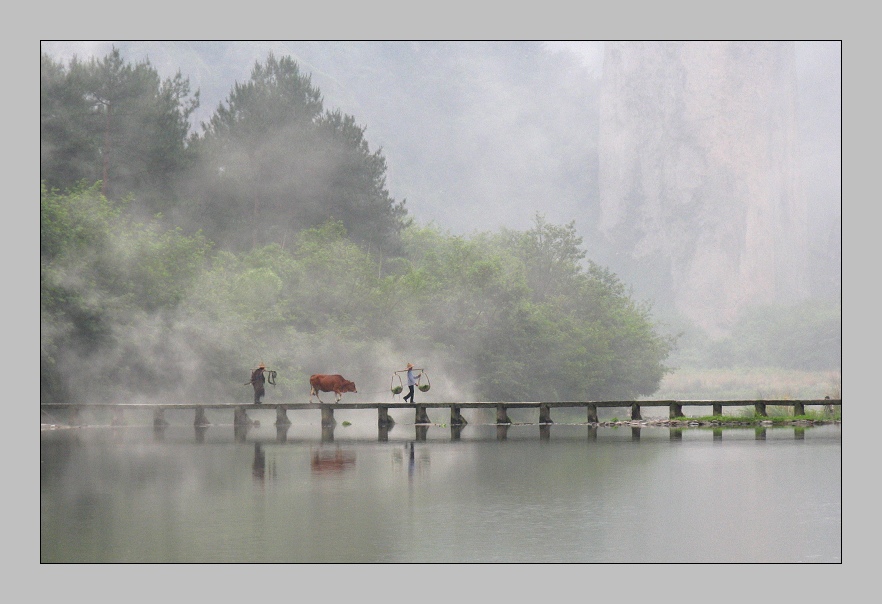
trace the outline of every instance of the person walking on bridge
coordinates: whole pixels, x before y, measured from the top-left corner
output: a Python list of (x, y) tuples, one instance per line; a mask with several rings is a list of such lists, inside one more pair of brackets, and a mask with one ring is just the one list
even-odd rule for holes
[(414, 371), (414, 366), (410, 363), (408, 363), (406, 368), (407, 376), (407, 385), (409, 389), (408, 394), (403, 397), (403, 400), (407, 402), (409, 400), (410, 403), (414, 403), (414, 389), (418, 382), (418, 378), (422, 376), (422, 372), (418, 376), (414, 376), (413, 369)]
[(266, 370), (266, 365), (262, 361), (251, 373), (251, 377), (249, 382), (246, 382), (246, 385), (251, 384), (254, 390), (254, 404), (261, 404), (260, 398), (265, 395), (265, 384), (266, 378), (264, 374)]

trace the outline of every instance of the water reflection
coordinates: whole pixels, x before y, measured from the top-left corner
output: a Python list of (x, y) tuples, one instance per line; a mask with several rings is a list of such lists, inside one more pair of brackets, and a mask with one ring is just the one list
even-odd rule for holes
[(415, 428), (416, 436), (416, 440), (422, 442), (426, 440), (429, 427), (428, 425), (416, 425)]
[(154, 440), (161, 443), (165, 439), (165, 435), (167, 426), (160, 424), (154, 424), (153, 431)]
[(206, 433), (208, 429), (208, 425), (196, 425), (194, 427), (195, 435), (195, 439), (197, 443), (204, 443)]
[(378, 425), (378, 442), (388, 442), (388, 436), (391, 429), (393, 425), (383, 424)]
[(334, 441), (334, 433), (335, 425), (323, 425), (321, 429), (321, 442), (325, 443), (329, 443)]
[(250, 426), (250, 424), (240, 424), (234, 423), (234, 436), (235, 442), (240, 443), (246, 442), (247, 436)]
[(311, 457), (311, 469), (314, 474), (336, 474), (342, 472), (355, 465), (356, 457), (355, 452), (338, 448), (331, 451), (321, 449), (313, 450)]
[[(393, 461), (398, 466), (403, 465), (406, 470), (409, 480), (413, 479), (416, 474), (419, 474), (429, 466), (429, 445), (417, 447), (417, 441), (409, 441), (404, 445), (403, 454), (401, 449), (395, 449), (393, 452)], [(418, 447), (420, 450), (418, 455), (417, 451)]]
[[(246, 444), (234, 444), (231, 426), (215, 427), (202, 444), (194, 444), (192, 424), (168, 427), (161, 443), (154, 443), (152, 425), (108, 430), (61, 430), (41, 433), (41, 562), (452, 562), (836, 562), (841, 560), (841, 427), (767, 427), (768, 442), (755, 442), (754, 426), (719, 430), (727, 442), (717, 441), (711, 428), (682, 427), (682, 442), (670, 443), (670, 428), (643, 426), (640, 441), (631, 442), (631, 430), (581, 424), (554, 424), (551, 441), (538, 446), (537, 424), (497, 426), (489, 422), (465, 426), (456, 442), (437, 426), (426, 442), (417, 441), (408, 424), (391, 433), (390, 442), (377, 443), (373, 424), (356, 435), (344, 429), (333, 444), (319, 444), (319, 425), (292, 426), (289, 444), (277, 444), (275, 426), (252, 427)], [(538, 538), (530, 521), (536, 508), (552, 519)], [(688, 520), (670, 531), (670, 509)], [(293, 508), (298, 511), (277, 525), (273, 523)], [(497, 434), (511, 435), (506, 442), (496, 442)], [(757, 502), (763, 502), (763, 514), (755, 515)], [(621, 531), (623, 518), (634, 530)]]
[(266, 461), (266, 457), (259, 442), (254, 444), (254, 455), (252, 467), (252, 475), (256, 480), (263, 481), (265, 477)]

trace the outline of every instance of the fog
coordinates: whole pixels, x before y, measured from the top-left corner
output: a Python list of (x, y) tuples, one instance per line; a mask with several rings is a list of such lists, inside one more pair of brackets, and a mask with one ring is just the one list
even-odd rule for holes
[[(246, 82), (255, 63), (264, 61), (269, 54), (294, 57), (321, 90), (327, 108), (340, 108), (366, 127), (371, 148), (382, 148), (388, 163), (387, 180), (392, 197), (406, 200), (411, 213), (422, 222), (435, 222), (457, 234), (506, 227), (520, 229), (529, 227), (535, 210), (542, 210), (552, 222), (579, 221), (587, 216), (583, 206), (592, 204), (596, 192), (579, 190), (573, 172), (592, 168), (585, 159), (595, 151), (597, 96), (603, 71), (603, 41), (546, 42), (541, 45), (558, 66), (536, 75), (516, 72), (517, 43), (345, 42), (221, 42), (43, 41), (40, 48), (60, 60), (106, 55), (115, 46), (129, 62), (147, 59), (164, 78), (180, 71), (202, 95), (192, 126), (197, 129), (229, 94), (234, 82)], [(807, 196), (812, 200), (812, 220), (816, 229), (828, 228), (840, 214), (841, 152), (841, 44), (835, 41), (796, 42), (801, 163)]]
[[(409, 216), (419, 224), (432, 224), (455, 235), (531, 227), (537, 212), (556, 225), (574, 221), (589, 257), (619, 273), (638, 299), (650, 301), (663, 321), (692, 321), (714, 336), (726, 335), (747, 302), (771, 304), (814, 299), (839, 300), (841, 293), (841, 45), (837, 42), (800, 42), (793, 44), (794, 112), (787, 125), (768, 118), (768, 132), (755, 132), (756, 140), (769, 140), (759, 173), (738, 172), (713, 191), (742, 189), (754, 194), (760, 180), (774, 199), (757, 210), (756, 240), (738, 239), (742, 254), (727, 248), (731, 233), (703, 232), (687, 223), (708, 255), (692, 263), (677, 257), (686, 246), (670, 222), (650, 216), (645, 204), (631, 217), (617, 221), (626, 192), (607, 206), (604, 174), (603, 127), (604, 66), (609, 64), (604, 42), (490, 43), (376, 42), (43, 42), (40, 49), (60, 61), (104, 56), (116, 47), (128, 63), (148, 59), (163, 78), (180, 72), (202, 96), (191, 123), (197, 133), (236, 84), (247, 81), (255, 64), (273, 55), (293, 57), (321, 91), (325, 109), (339, 109), (363, 125), (371, 150), (381, 149), (387, 162), (386, 185), (394, 200), (405, 200)], [(266, 401), (283, 396), (309, 396), (301, 380), (311, 373), (340, 373), (357, 382), (359, 394), (346, 394), (344, 401), (373, 400), (388, 395), (390, 372), (411, 362), (419, 367), (433, 359), (433, 350), (398, 350), (392, 342), (374, 342), (364, 350), (352, 350), (345, 339), (307, 339), (293, 351), (282, 333), (277, 341), (257, 341), (248, 335), (210, 328), (222, 309), (211, 309), (207, 300), (190, 300), (170, 315), (138, 315), (119, 322), (118, 347), (102, 359), (84, 358), (72, 350), (61, 360), (73, 377), (71, 387), (85, 398), (99, 400), (122, 395), (103, 387), (95, 365), (117, 367), (116, 379), (129, 399), (209, 401), (231, 396), (230, 385), (205, 384), (203, 362), (215, 349), (238, 348), (239, 356), (229, 360), (231, 384), (247, 381), (247, 362), (279, 363), (295, 370), (280, 377), (277, 391), (268, 385)], [(683, 149), (664, 142), (670, 153), (647, 158), (636, 170), (663, 189), (673, 181), (706, 192), (718, 173), (684, 171), (680, 166), (671, 178), (646, 176), (647, 167), (687, 156)], [(433, 399), (475, 400), (469, 386), (477, 376), (435, 362), (431, 367)], [(799, 239), (773, 248), (752, 248), (758, 242), (782, 239), (776, 217), (797, 206), (805, 230), (792, 229)], [(686, 130), (664, 131), (665, 141), (684, 141), (695, 134)], [(639, 139), (621, 154), (636, 156), (651, 145)], [(642, 113), (653, 112), (659, 90), (645, 92), (649, 101)], [(661, 194), (657, 212), (665, 217), (673, 205)], [(776, 180), (782, 180), (787, 207), (780, 210)], [(716, 140), (712, 151), (744, 152)], [(793, 128), (793, 139), (779, 145), (780, 132)], [(723, 292), (697, 301), (695, 292)], [(625, 145), (626, 135), (616, 134), (612, 143)], [(775, 165), (786, 174), (770, 174), (765, 168)], [(185, 376), (165, 384), (163, 375)], [(768, 266), (761, 263), (768, 254), (777, 255)], [(165, 337), (167, 325), (174, 325), (172, 338)], [(759, 266), (740, 265), (742, 256)], [(648, 223), (665, 232), (647, 232)], [(139, 367), (127, 375), (121, 367)], [(711, 164), (701, 157), (692, 164)]]

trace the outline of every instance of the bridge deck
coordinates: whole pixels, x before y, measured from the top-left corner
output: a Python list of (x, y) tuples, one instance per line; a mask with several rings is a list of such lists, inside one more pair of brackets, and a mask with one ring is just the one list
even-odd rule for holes
[(48, 410), (53, 409), (58, 410), (76, 407), (80, 409), (168, 409), (224, 409), (233, 410), (238, 408), (259, 409), (315, 410), (331, 408), (336, 409), (403, 409), (420, 407), (425, 408), (495, 409), (499, 407), (510, 409), (547, 407), (552, 408), (577, 408), (592, 405), (598, 408), (618, 408), (636, 405), (640, 407), (701, 406), (720, 406), (724, 407), (764, 405), (769, 406), (793, 406), (801, 404), (805, 406), (822, 405), (841, 405), (841, 399), (815, 399), (803, 400), (781, 399), (776, 400), (666, 400), (608, 401), (564, 401), (542, 402), (536, 401), (494, 402), (490, 401), (406, 403), (402, 402), (316, 403), (265, 402), (260, 404), (246, 403), (85, 403), (81, 404), (59, 403), (41, 403), (39, 408)]

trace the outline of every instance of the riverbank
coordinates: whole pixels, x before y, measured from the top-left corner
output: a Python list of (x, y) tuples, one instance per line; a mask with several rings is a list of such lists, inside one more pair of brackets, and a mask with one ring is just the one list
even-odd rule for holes
[(717, 428), (774, 427), (786, 426), (805, 427), (824, 425), (841, 425), (841, 419), (772, 418), (763, 418), (723, 417), (721, 418), (687, 418), (636, 420), (618, 420), (597, 422), (597, 426), (612, 427), (640, 427), (649, 426), (683, 428), (700, 428), (704, 427)]

